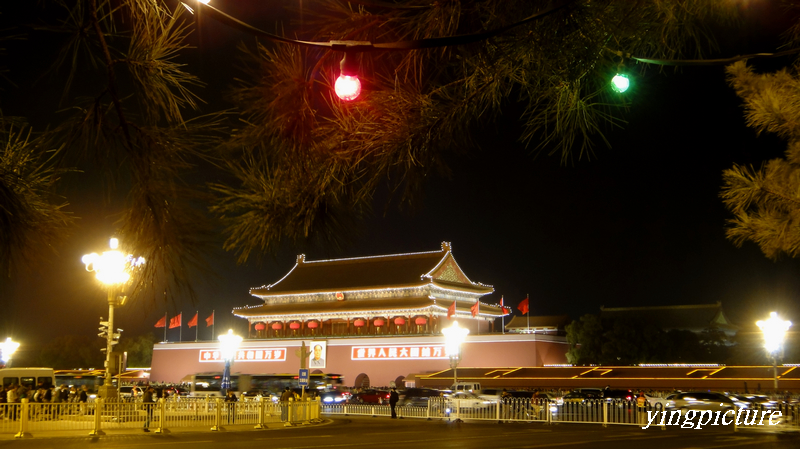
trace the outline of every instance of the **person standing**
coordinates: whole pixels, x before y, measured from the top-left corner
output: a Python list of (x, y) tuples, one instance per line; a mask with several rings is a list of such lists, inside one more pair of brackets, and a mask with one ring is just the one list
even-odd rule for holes
[(149, 432), (149, 426), (153, 416), (153, 409), (155, 404), (154, 397), (154, 391), (153, 387), (148, 385), (145, 389), (143, 396), (143, 406), (145, 410), (145, 415), (144, 432)]
[(236, 406), (236, 402), (238, 402), (238, 398), (233, 391), (234, 390), (228, 389), (226, 393), (226, 396), (224, 400), (228, 409), (228, 424), (235, 424)]
[(394, 386), (391, 390), (389, 398), (389, 402), (391, 411), (391, 416), (392, 420), (397, 418), (396, 411), (396, 405), (399, 400), (399, 395), (395, 387)]
[(16, 420), (18, 413), (18, 405), (15, 403), (20, 402), (17, 393), (17, 386), (13, 383), (8, 389), (6, 393), (7, 397), (6, 401), (10, 410), (10, 418), (12, 421)]
[(78, 399), (79, 405), (81, 412), (81, 414), (86, 415), (88, 412), (88, 405), (87, 407), (88, 399), (88, 385), (83, 385), (78, 395)]
[(293, 398), (293, 394), (290, 387), (286, 386), (284, 391), (281, 395), (280, 399), (281, 413), (281, 418), (282, 422), (287, 422), (288, 420), (289, 400)]

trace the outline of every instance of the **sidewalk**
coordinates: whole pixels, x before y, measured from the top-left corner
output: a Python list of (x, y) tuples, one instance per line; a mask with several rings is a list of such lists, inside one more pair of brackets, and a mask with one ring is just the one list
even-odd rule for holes
[[(265, 430), (274, 430), (298, 428), (330, 424), (333, 421), (329, 419), (323, 419), (318, 423), (302, 424), (298, 423), (288, 426), (282, 422), (275, 422), (267, 423), (260, 429), (256, 429), (254, 424), (238, 424), (221, 426), (218, 431), (212, 431), (209, 426), (178, 427), (167, 428), (161, 433), (157, 432), (157, 427), (151, 426), (148, 432), (144, 432), (143, 428), (105, 429), (102, 430), (105, 435), (90, 435), (90, 431), (85, 429), (79, 430), (48, 430), (32, 431), (30, 437), (25, 437), (31, 439), (54, 438), (83, 438), (87, 437), (98, 438), (103, 438), (104, 436), (127, 435), (160, 435), (180, 433), (189, 433), (194, 432), (199, 433), (222, 432), (243, 432), (250, 431), (257, 432)], [(0, 434), (0, 440), (12, 440), (16, 439), (15, 434), (9, 433)]]

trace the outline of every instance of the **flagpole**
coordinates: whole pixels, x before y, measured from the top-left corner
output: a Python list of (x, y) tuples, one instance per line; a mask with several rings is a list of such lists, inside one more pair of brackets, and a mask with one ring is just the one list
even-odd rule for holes
[(179, 321), (181, 322), (179, 328), (179, 342), (182, 342), (182, 311), (179, 315), (180, 317)]
[[(502, 326), (501, 333), (504, 334), (504, 316), (505, 315), (501, 316), (501, 324)], [(503, 303), (503, 297), (501, 294), (501, 312), (503, 312), (504, 314), (503, 308), (504, 304)]]
[(167, 312), (165, 312), (165, 316), (164, 318), (165, 322), (164, 329), (164, 342), (167, 342), (167, 329), (168, 325), (167, 320)]
[(212, 310), (212, 341), (214, 340), (215, 330), (215, 310)]
[(527, 322), (527, 328), (528, 332), (530, 332), (529, 313), (530, 306), (529, 299), (529, 294), (530, 293), (526, 294), (526, 299), (528, 302), (528, 307), (526, 308)]
[[(195, 341), (197, 342), (198, 340), (198, 336), (199, 326), (197, 322), (195, 323), (196, 331), (196, 337)], [(195, 319), (199, 317), (199, 310), (197, 310)]]

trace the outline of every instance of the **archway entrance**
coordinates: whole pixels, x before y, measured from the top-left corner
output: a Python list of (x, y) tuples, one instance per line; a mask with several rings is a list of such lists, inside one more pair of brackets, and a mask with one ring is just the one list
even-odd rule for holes
[(357, 376), (355, 380), (354, 387), (355, 388), (367, 389), (370, 388), (370, 381), (369, 376), (364, 373), (362, 373)]

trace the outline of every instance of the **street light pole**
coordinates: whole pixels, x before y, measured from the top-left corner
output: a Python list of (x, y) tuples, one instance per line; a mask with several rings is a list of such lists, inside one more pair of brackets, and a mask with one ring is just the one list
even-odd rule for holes
[(237, 349), (242, 340), (242, 336), (234, 335), (232, 329), (229, 329), (228, 333), (220, 335), (218, 338), (220, 342), (221, 355), (225, 363), (224, 368), (221, 385), (221, 393), (225, 394), (226, 390), (231, 389), (231, 366)]
[(108, 322), (100, 321), (100, 336), (106, 338), (106, 354), (104, 384), (99, 388), (98, 395), (107, 400), (117, 398), (117, 388), (113, 386), (111, 374), (113, 366), (112, 356), (113, 346), (117, 344), (116, 340), (120, 335), (114, 327), (114, 307), (124, 305), (126, 297), (118, 294), (118, 288), (128, 282), (134, 269), (146, 262), (142, 257), (135, 258), (131, 255), (126, 255), (117, 250), (119, 243), (118, 239), (112, 237), (109, 242), (110, 251), (105, 251), (101, 256), (96, 253), (84, 255), (81, 260), (86, 266), (87, 271), (95, 271), (97, 279), (107, 286), (107, 297), (109, 308)]
[(773, 363), (773, 368), (774, 388), (777, 394), (778, 388), (777, 359), (778, 351), (783, 349), (783, 344), (785, 340), (786, 333), (792, 324), (791, 321), (785, 321), (779, 318), (776, 312), (771, 312), (769, 320), (761, 320), (756, 323), (763, 332), (765, 343), (764, 347), (771, 356)]
[(451, 327), (443, 329), (442, 332), (445, 336), (446, 343), (445, 346), (445, 352), (450, 361), (450, 366), (454, 371), (454, 384), (456, 384), (458, 380), (457, 373), (457, 368), (462, 356), (461, 345), (469, 331), (468, 329), (460, 327), (457, 321), (454, 321)]

